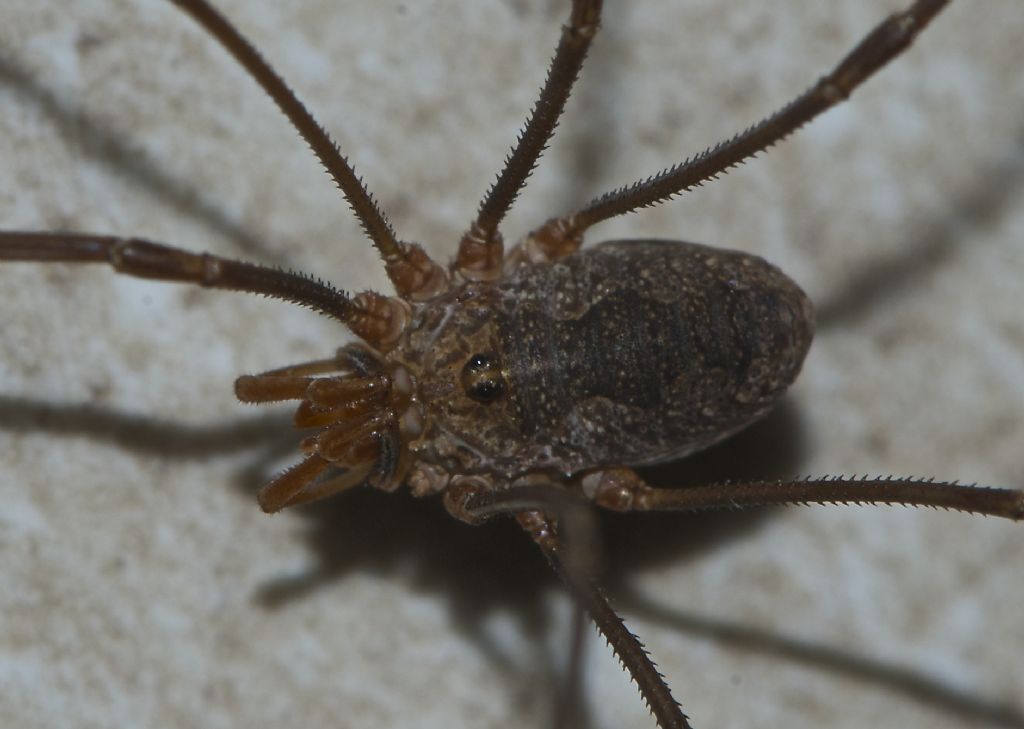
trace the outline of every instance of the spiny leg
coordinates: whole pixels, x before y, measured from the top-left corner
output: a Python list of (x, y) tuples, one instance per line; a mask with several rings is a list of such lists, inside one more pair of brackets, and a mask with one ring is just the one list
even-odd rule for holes
[[(297, 427), (324, 427), (310, 446), (305, 460), (279, 475), (258, 493), (260, 507), (269, 512), (323, 498), (369, 479), (388, 487), (397, 477), (402, 450), (393, 426), (394, 411), (379, 407), (390, 383), (365, 371), (364, 353), (353, 345), (340, 350), (335, 358), (300, 364), (256, 376), (245, 376), (236, 381), (236, 394), (242, 402), (269, 402), (293, 399), (305, 399), (297, 415), (306, 418)], [(358, 336), (381, 351), (391, 348), (406, 324), (407, 304), (372, 293), (360, 294), (355, 300), (319, 281), (302, 275), (207, 254), (199, 254), (140, 239), (77, 234), (0, 231), (0, 260), (108, 264), (118, 272), (144, 278), (262, 294), (306, 306), (345, 323)], [(343, 369), (358, 375), (340, 380), (311, 376)], [(344, 473), (336, 478), (317, 480), (330, 467), (344, 467)], [(325, 422), (311, 422), (316, 416)]]
[(848, 98), (855, 89), (910, 46), (916, 37), (947, 4), (950, 0), (917, 0), (908, 9), (893, 14), (878, 25), (832, 70), (807, 91), (777, 112), (742, 132), (688, 160), (647, 178), (600, 196), (572, 215), (549, 220), (529, 237), (528, 246), (537, 254), (552, 260), (568, 255), (580, 247), (584, 231), (597, 223), (642, 208), (656, 205), (715, 178), (735, 166), (776, 144), (819, 115)]
[[(499, 514), (512, 514), (540, 548), (553, 569), (569, 590), (577, 605), (587, 612), (633, 679), (661, 729), (691, 729), (689, 722), (645, 648), (636, 636), (630, 632), (598, 586), (594, 551), (596, 543), (592, 518), (584, 503), (558, 485), (524, 486), (498, 491), (451, 487), (445, 495), (445, 505), (458, 519), (480, 520)], [(559, 532), (567, 533), (568, 540), (563, 539)]]
[(503, 244), (498, 228), (535, 166), (553, 133), (600, 23), (602, 0), (573, 0), (568, 23), (562, 29), (562, 34), (539, 97), (524, 128), (507, 158), (504, 168), (480, 205), (477, 218), (462, 238), (454, 267), (462, 277), (473, 280), (492, 280), (500, 275), (503, 256)]
[(616, 511), (690, 511), (725, 510), (789, 504), (879, 504), (931, 507), (999, 517), (1017, 521), (1024, 519), (1024, 491), (962, 485), (956, 483), (894, 478), (826, 478), (789, 481), (755, 481), (714, 484), (676, 489), (652, 488), (632, 469), (619, 468), (592, 472), (577, 480), (584, 494), (603, 507)]
[[(151, 279), (194, 283), (205, 286), (257, 293), (297, 303), (344, 322), (357, 335), (374, 345), (388, 349), (404, 326), (404, 312), (384, 297), (369, 292), (352, 301), (344, 293), (310, 277), (206, 254), (197, 254), (141, 239), (71, 233), (0, 231), (0, 260), (48, 262), (107, 262), (120, 272)], [(338, 184), (364, 229), (385, 258), (392, 274), (392, 262), (404, 272), (401, 284), (392, 276), (401, 295), (408, 295), (414, 281), (422, 283), (422, 271), (405, 270), (413, 263), (420, 267), (422, 257), (396, 239), (389, 223), (326, 132), (322, 129), (276, 73), (224, 17), (203, 0), (171, 0), (213, 35), (272, 97)]]
[(142, 239), (72, 233), (0, 231), (0, 260), (41, 262), (106, 263), (120, 273), (148, 279), (196, 284), (205, 287), (256, 293), (305, 306), (344, 323), (358, 336), (375, 346), (390, 348), (405, 323), (405, 304), (370, 292), (361, 294), (354, 300), (325, 283), (307, 276), (203, 253), (198, 254)]
[(192, 17), (226, 49), (274, 101), (307, 143), (339, 187), (363, 228), (384, 259), (389, 276), (402, 298), (423, 299), (436, 294), (447, 282), (447, 273), (430, 259), (419, 245), (399, 241), (385, 215), (334, 142), (280, 77), (245, 38), (223, 16), (204, 0), (170, 0)]

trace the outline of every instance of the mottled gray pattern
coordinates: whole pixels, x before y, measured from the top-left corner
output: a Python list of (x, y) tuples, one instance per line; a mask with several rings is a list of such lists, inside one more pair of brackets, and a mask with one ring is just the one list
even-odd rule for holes
[(811, 341), (813, 322), (812, 308), (803, 292), (777, 268), (756, 257), (692, 244), (664, 241), (614, 241), (567, 258), (555, 266), (524, 269), (501, 286), (507, 310), (501, 325), (514, 410), (523, 432), (535, 449), (551, 448), (568, 472), (595, 465), (638, 465), (676, 458), (709, 445), (764, 414), (795, 378)]
[[(421, 391), (436, 394), (431, 404), (430, 450), (454, 472), (490, 468), (509, 476), (546, 467), (567, 474), (602, 465), (641, 465), (677, 458), (710, 445), (763, 415), (795, 379), (811, 341), (814, 315), (804, 292), (778, 269), (755, 256), (692, 244), (651, 240), (610, 242), (576, 254), (552, 265), (524, 265), (495, 285), (475, 284), (462, 289), (459, 306), (450, 301), (421, 317), (427, 323), (409, 343), (424, 352)], [(458, 377), (465, 362), (478, 353), (494, 353), (508, 382), (503, 399), (481, 404), (463, 395)]]

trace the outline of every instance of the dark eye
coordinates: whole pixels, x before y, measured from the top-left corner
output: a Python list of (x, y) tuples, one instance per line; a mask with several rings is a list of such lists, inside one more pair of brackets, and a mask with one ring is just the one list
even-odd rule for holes
[(468, 360), (461, 373), (461, 382), (468, 396), (475, 401), (487, 404), (493, 402), (503, 396), (505, 389), (505, 381), (502, 373), (499, 359), (493, 354), (476, 354)]

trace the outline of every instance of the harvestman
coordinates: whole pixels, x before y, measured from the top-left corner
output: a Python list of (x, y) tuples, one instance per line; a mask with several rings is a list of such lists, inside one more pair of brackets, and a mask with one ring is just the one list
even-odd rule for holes
[[(599, 24), (600, 1), (575, 0), (541, 98), (496, 184), (491, 188), (448, 270), (429, 259), (419, 246), (400, 241), (343, 157), (286, 87), (240, 36), (204, 2), (177, 2), (226, 47), (276, 101), (334, 178), (382, 257), (398, 298), (367, 292), (351, 297), (309, 277), (135, 239), (72, 233), (0, 232), (0, 260), (107, 263), (129, 275), (259, 293), (301, 304), (343, 322), (369, 346), (349, 345), (332, 358), (239, 378), (235, 391), (244, 402), (300, 401), (295, 425), (320, 430), (302, 442), (306, 458), (260, 491), (260, 506), (272, 512), (366, 483), (390, 491), (407, 482), (417, 495), (442, 494), (451, 514), (471, 523), (502, 513), (514, 514), (618, 653), (662, 727), (689, 725), (637, 640), (627, 632), (594, 583), (581, 550), (565, 547), (558, 530), (578, 523), (586, 531), (583, 497), (611, 510), (699, 510), (798, 502), (870, 502), (937, 506), (1018, 519), (1024, 509), (1021, 492), (892, 479), (720, 484), (680, 491), (648, 488), (628, 467), (676, 458), (715, 442), (763, 415), (796, 376), (810, 342), (814, 316), (804, 294), (775, 268), (752, 256), (655, 241), (622, 242), (578, 253), (585, 230), (597, 222), (665, 200), (710, 179), (774, 143), (839, 101), (906, 47), (947, 2), (920, 1), (881, 24), (828, 76), (776, 115), (681, 165), (599, 199), (570, 215), (550, 220), (506, 253), (498, 228), (546, 145)], [(640, 345), (609, 353), (599, 348), (623, 337)], [(688, 356), (698, 363), (681, 373), (669, 365)], [(670, 272), (679, 279), (662, 292), (656, 278)], [(669, 326), (682, 311), (695, 313), (683, 326)], [(601, 342), (593, 335), (611, 330), (623, 336)], [(557, 372), (536, 354), (556, 355)], [(616, 360), (631, 364), (614, 372)]]

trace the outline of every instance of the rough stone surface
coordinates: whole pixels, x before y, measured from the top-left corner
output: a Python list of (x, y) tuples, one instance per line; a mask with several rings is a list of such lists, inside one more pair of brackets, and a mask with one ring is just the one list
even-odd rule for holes
[[(404, 495), (354, 494), (324, 506), (267, 519), (252, 498), (265, 473), (294, 457), (286, 416), (235, 404), (232, 377), (332, 352), (345, 336), (333, 323), (279, 303), (118, 278), (104, 270), (0, 265), (0, 717), (16, 727), (543, 727), (566, 654), (568, 610), (540, 559), (510, 524), (469, 528)], [(1024, 323), (1020, 308), (1024, 262), (1024, 105), (1019, 0), (956, 0), (906, 57), (797, 137), (684, 199), (601, 227), (590, 238), (674, 237), (749, 251), (775, 262), (804, 287), (819, 308), (818, 334), (800, 379), (779, 414), (708, 455), (655, 475), (664, 482), (812, 473), (892, 473), (1024, 486)], [(815, 508), (696, 519), (629, 517), (606, 521), (611, 589), (698, 727), (925, 727), (1024, 726), (1021, 604), (1024, 528), (995, 520), (902, 509)], [(196, 249), (307, 269), (350, 289), (387, 289), (381, 266), (318, 165), (266, 98), (178, 10), (155, 0), (41, 0), (0, 10), (0, 225), (136, 234)], [(529, 108), (569, 3), (555, 0), (440, 0), (416, 3), (224, 1), (223, 5), (336, 136), (404, 235), (448, 257)], [(750, 124), (807, 86), (885, 13), (903, 5), (895, 0), (788, 0), (776, 3), (608, 3), (607, 22), (558, 136), (504, 230), (509, 239), (601, 191), (654, 172)], [(604, 646), (588, 645), (587, 704), (595, 727), (652, 727), (652, 722)]]

